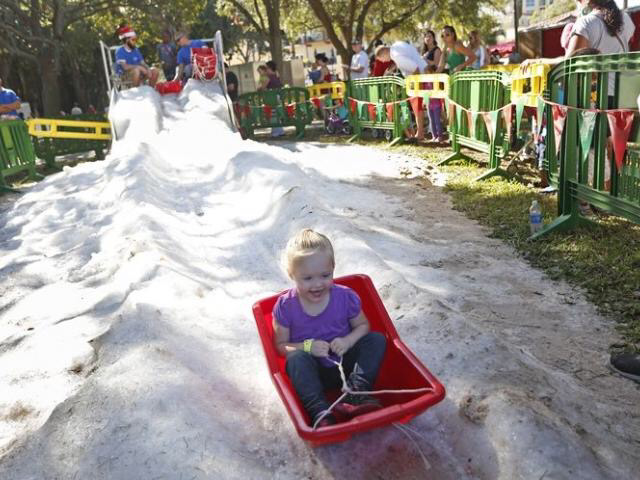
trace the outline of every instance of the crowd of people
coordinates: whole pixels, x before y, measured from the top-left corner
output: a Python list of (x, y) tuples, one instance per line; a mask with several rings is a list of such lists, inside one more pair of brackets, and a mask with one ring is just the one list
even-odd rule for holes
[[(191, 39), (187, 32), (177, 32), (173, 37), (169, 31), (164, 31), (162, 37), (162, 42), (156, 46), (156, 52), (161, 64), (162, 71), (166, 80), (176, 82), (183, 82), (192, 77), (193, 71), (191, 54), (192, 49), (208, 47), (205, 39)], [(125, 84), (135, 87), (145, 83), (154, 88), (160, 77), (158, 69), (149, 66), (145, 61), (140, 51), (137, 47), (137, 34), (128, 24), (121, 24), (117, 32), (118, 38), (124, 43), (116, 50), (115, 59), (115, 70)], [(238, 90), (238, 77), (228, 69), (228, 65), (225, 62), (227, 91), (232, 101), (237, 100)]]

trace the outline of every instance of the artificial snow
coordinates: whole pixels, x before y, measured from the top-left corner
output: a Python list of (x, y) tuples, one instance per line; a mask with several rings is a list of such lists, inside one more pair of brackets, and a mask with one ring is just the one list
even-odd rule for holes
[[(227, 106), (216, 84), (189, 83), (181, 94), (161, 97), (147, 87), (125, 91), (110, 111), (117, 139), (106, 161), (82, 164), (46, 178), (24, 195), (0, 206), (0, 478), (5, 479), (262, 479), (266, 478), (493, 479), (619, 479), (636, 477), (639, 469), (640, 395), (632, 383), (611, 375), (606, 369), (608, 343), (616, 339), (612, 328), (577, 291), (532, 269), (500, 242), (487, 238), (483, 229), (452, 210), (446, 195), (416, 177), (421, 167), (419, 160), (357, 146), (284, 143), (277, 146), (243, 140), (228, 127)], [(410, 422), (413, 438), (428, 460), (427, 467), (410, 439), (393, 427), (369, 431), (341, 444), (313, 449), (298, 437), (270, 381), (251, 312), (252, 302), (290, 286), (279, 262), (286, 239), (302, 227), (314, 227), (334, 240), (338, 275), (364, 272), (372, 277), (404, 341), (447, 387), (447, 399)]]

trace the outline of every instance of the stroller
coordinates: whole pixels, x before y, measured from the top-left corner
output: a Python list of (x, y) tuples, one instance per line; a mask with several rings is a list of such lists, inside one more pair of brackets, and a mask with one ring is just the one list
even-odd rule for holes
[(343, 105), (331, 110), (325, 119), (325, 131), (329, 134), (339, 134), (352, 135), (352, 128), (348, 120), (348, 113), (344, 105)]

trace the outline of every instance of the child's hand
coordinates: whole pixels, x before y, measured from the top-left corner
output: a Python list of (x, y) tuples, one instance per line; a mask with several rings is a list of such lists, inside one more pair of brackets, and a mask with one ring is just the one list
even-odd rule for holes
[(319, 357), (327, 357), (329, 354), (329, 343), (325, 341), (321, 340), (314, 340), (312, 344), (310, 353), (314, 356)]
[(342, 356), (348, 351), (351, 346), (347, 340), (343, 337), (338, 337), (333, 339), (330, 345), (332, 351), (337, 355)]

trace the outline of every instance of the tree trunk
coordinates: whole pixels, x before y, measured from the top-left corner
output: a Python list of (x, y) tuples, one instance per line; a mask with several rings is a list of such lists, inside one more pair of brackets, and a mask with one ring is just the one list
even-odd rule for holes
[(60, 68), (59, 61), (59, 46), (44, 49), (39, 56), (39, 63), (41, 78), (41, 84), (42, 100), (44, 112), (44, 116), (54, 115), (58, 115), (61, 109), (59, 79), (59, 72)]
[(85, 85), (84, 79), (77, 61), (75, 58), (70, 58), (69, 63), (72, 74), (72, 80), (74, 92), (74, 96), (76, 103), (77, 101), (82, 108), (84, 112), (87, 110), (89, 102), (88, 99), (89, 95)]
[(267, 13), (268, 30), (268, 35), (272, 59), (276, 64), (279, 70), (282, 66), (283, 59), (282, 44), (282, 35), (280, 25), (280, 0), (265, 0), (265, 4)]

